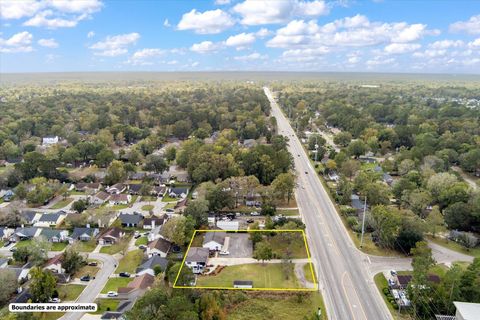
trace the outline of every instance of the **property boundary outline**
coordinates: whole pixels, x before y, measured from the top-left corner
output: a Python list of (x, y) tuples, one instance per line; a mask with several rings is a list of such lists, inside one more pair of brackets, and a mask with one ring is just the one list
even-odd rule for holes
[[(276, 229), (258, 230), (206, 230), (200, 229), (194, 231), (184, 256), (182, 260), (181, 266), (176, 276), (173, 288), (178, 289), (208, 289), (225, 290), (270, 291), (286, 291), (305, 292), (309, 292), (318, 291), (319, 287), (313, 267), (313, 261), (312, 261), (305, 232), (303, 229), (298, 229), (280, 230)], [(197, 232), (220, 232), (237, 233), (260, 232), (301, 232), (304, 241), (305, 249), (307, 253), (308, 263), (309, 264), (314, 286), (313, 288), (238, 288), (230, 287), (208, 286), (185, 286), (176, 284), (182, 270), (185, 266), (185, 261), (192, 244)]]

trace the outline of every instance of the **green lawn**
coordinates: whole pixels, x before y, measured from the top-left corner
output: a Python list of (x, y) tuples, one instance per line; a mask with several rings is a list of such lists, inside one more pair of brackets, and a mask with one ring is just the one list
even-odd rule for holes
[(298, 209), (290, 209), (286, 210), (284, 209), (280, 209), (275, 212), (278, 214), (282, 214), (284, 216), (299, 216), (300, 214), (300, 213)]
[(145, 211), (150, 211), (154, 209), (154, 206), (152, 205), (145, 205), (140, 208)]
[(133, 280), (133, 278), (126, 278), (120, 277), (116, 277), (114, 278), (110, 278), (107, 282), (101, 293), (107, 293), (110, 291), (118, 291), (118, 288), (121, 287), (126, 287), (129, 282)]
[(109, 209), (114, 210), (122, 210), (127, 208), (131, 205), (127, 204), (120, 204), (118, 205), (108, 206)]
[(166, 209), (174, 209), (176, 204), (175, 202), (170, 202), (172, 203), (167, 203), (167, 205), (163, 208)]
[(73, 278), (80, 278), (84, 276), (89, 275), (92, 277), (96, 275), (99, 270), (99, 267), (97, 266), (83, 266), (81, 269), (76, 272)]
[(480, 257), (480, 247), (478, 246), (474, 248), (469, 249), (453, 241), (451, 241), (447, 239), (428, 237), (429, 240), (437, 244), (445, 247), (454, 251), (468, 255), (475, 257)]
[(144, 256), (144, 252), (141, 250), (134, 250), (129, 252), (121, 259), (119, 264), (115, 272), (117, 273), (124, 272), (134, 273), (136, 269), (141, 263), (142, 260)]
[(173, 198), (168, 195), (165, 195), (162, 199), (163, 202), (175, 202), (179, 199), (176, 198)]
[(65, 249), (68, 244), (67, 242), (58, 242), (56, 243), (52, 243), (51, 249), (49, 250), (54, 251), (61, 251)]
[(289, 264), (287, 274), (289, 279), (287, 279), (281, 263), (269, 264), (268, 263), (264, 264), (259, 263), (257, 264), (249, 264), (230, 266), (225, 267), (219, 274), (210, 276), (201, 276), (198, 278), (196, 286), (200, 287), (204, 286), (209, 287), (220, 287), (233, 288), (233, 280), (252, 280), (254, 288), (301, 288), (294, 274), (293, 268), (293, 264)]
[(66, 285), (59, 285), (57, 286), (57, 290), (59, 294), (59, 298), (63, 301), (61, 302), (70, 301), (75, 301), (81, 293), (82, 293), (86, 286), (77, 284), (70, 284)]
[(86, 192), (84, 191), (79, 191), (73, 190), (68, 192), (70, 193), (68, 194), (73, 195), (86, 195)]
[[(311, 263), (306, 263), (305, 265), (304, 263), (303, 269), (305, 277), (306, 280), (312, 283), (314, 283), (315, 282), (312, 275), (312, 271), (311, 266), (310, 268)], [(314, 272), (315, 272), (314, 268), (313, 271)], [(313, 266), (312, 267), (313, 269)], [(315, 277), (316, 279), (316, 276)]]
[(115, 299), (99, 299), (94, 302), (97, 303), (97, 311), (93, 314), (102, 314), (107, 311), (116, 311), (117, 308), (120, 302), (119, 300)]
[(302, 297), (300, 300), (296, 295), (287, 296), (275, 295), (271, 294), (265, 297), (259, 296), (252, 297), (237, 305), (228, 313), (227, 318), (230, 320), (252, 320), (275, 319), (289, 320), (306, 319), (314, 319), (313, 314), (317, 312), (318, 308), (322, 308), (322, 315), (321, 320), (326, 320), (327, 318), (325, 309), (321, 295), (317, 292), (311, 293), (301, 293)]
[(151, 196), (142, 196), (140, 199), (141, 202), (153, 202), (157, 200), (157, 197)]
[(135, 243), (136, 246), (145, 245), (147, 245), (148, 242), (148, 238), (146, 237), (141, 237), (137, 239)]
[(97, 245), (95, 241), (93, 240), (91, 241), (76, 241), (75, 245), (74, 245), (77, 251), (78, 250), (80, 252), (91, 252), (95, 249)]
[(34, 318), (36, 319), (41, 320), (56, 320), (61, 318), (64, 314), (65, 313), (57, 312), (43, 312), (41, 313), (40, 313), (38, 318)]
[(56, 203), (52, 206), (51, 205), (50, 209), (61, 209), (68, 205), (69, 204), (75, 199), (71, 198), (67, 198), (65, 199), (60, 201)]
[[(123, 244), (124, 243), (119, 243), (111, 245), (105, 246), (104, 246), (100, 249), (100, 253), (104, 253), (112, 255), (118, 253), (122, 250)], [(131, 239), (127, 237), (126, 241), (128, 241)]]
[[(275, 236), (269, 237), (269, 242), (272, 248), (273, 252), (277, 258), (281, 258), (286, 257), (287, 252), (289, 252), (291, 258), (296, 259), (308, 258), (304, 240), (302, 232), (283, 232), (281, 233), (275, 233)], [(286, 245), (285, 239), (287, 236), (290, 240), (290, 244)]]
[(18, 243), (14, 246), (18, 249), (19, 248), (25, 247), (28, 247), (32, 245), (33, 241), (32, 239), (28, 239), (30, 240), (25, 240), (17, 242)]

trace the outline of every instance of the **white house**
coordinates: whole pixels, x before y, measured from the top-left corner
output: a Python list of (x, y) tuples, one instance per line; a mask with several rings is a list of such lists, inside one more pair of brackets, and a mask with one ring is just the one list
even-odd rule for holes
[(54, 257), (50, 259), (49, 259), (44, 268), (45, 269), (49, 270), (55, 273), (63, 273), (66, 271), (65, 270), (62, 266), (63, 254), (59, 254)]
[(57, 136), (45, 136), (47, 137), (43, 137), (42, 141), (42, 145), (47, 146), (53, 145), (58, 143), (59, 141), (59, 137)]
[(167, 240), (163, 238), (159, 238), (149, 243), (147, 247), (147, 254), (149, 258), (156, 255), (162, 257), (166, 257), (171, 247), (171, 243)]
[(200, 274), (204, 271), (209, 255), (209, 249), (207, 248), (191, 247), (188, 251), (187, 258), (186, 256), (185, 262), (186, 266), (190, 268), (194, 274)]
[(455, 301), (453, 302), (456, 308), (456, 312), (455, 319), (458, 320), (476, 320), (480, 319), (478, 317), (480, 313), (480, 303), (473, 303), (459, 302)]
[(207, 232), (205, 235), (202, 247), (205, 248), (209, 249), (211, 251), (217, 251), (222, 250), (222, 248), (224, 244), (226, 236), (226, 232)]
[(65, 219), (66, 215), (60, 212), (56, 212), (58, 213), (46, 213), (42, 214), (36, 223), (34, 223), (34, 226), (39, 227), (53, 227), (57, 226)]
[(105, 203), (110, 196), (109, 194), (103, 191), (100, 191), (90, 198), (90, 203), (97, 205), (101, 205), (101, 204)]
[(106, 191), (111, 194), (119, 194), (123, 192), (127, 189), (127, 186), (121, 183), (117, 183), (107, 188)]
[(108, 200), (110, 205), (124, 205), (128, 204), (131, 200), (131, 195), (123, 194), (112, 194), (109, 198)]

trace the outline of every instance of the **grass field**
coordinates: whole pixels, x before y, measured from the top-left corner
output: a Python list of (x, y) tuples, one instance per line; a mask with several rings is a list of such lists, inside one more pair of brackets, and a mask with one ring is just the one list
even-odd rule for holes
[(83, 266), (81, 269), (76, 272), (73, 278), (80, 278), (84, 276), (89, 275), (92, 277), (96, 275), (99, 270), (99, 267), (91, 266)]
[(167, 205), (163, 208), (166, 209), (174, 209), (176, 204), (176, 202), (170, 202), (172, 203), (167, 203)]
[(282, 214), (284, 216), (299, 216), (300, 214), (300, 213), (298, 209), (280, 209), (276, 210), (277, 215), (278, 214)]
[(154, 209), (154, 206), (152, 205), (145, 205), (140, 208), (145, 211), (150, 211)]
[(59, 285), (57, 286), (57, 290), (59, 294), (59, 298), (63, 301), (61, 302), (70, 301), (75, 301), (78, 297), (83, 291), (86, 287), (86, 286), (75, 284), (69, 284), (67, 285)]
[(134, 250), (129, 252), (120, 260), (120, 261), (118, 266), (115, 272), (118, 273), (122, 272), (126, 272), (133, 273), (140, 264), (143, 258), (144, 254), (142, 250)]
[(58, 312), (42, 312), (44, 313), (40, 313), (38, 318), (34, 318), (36, 319), (41, 320), (56, 320), (60, 318), (64, 315), (64, 313)]
[(55, 242), (57, 243), (52, 243), (51, 249), (49, 250), (54, 251), (61, 251), (65, 249), (67, 247), (68, 243), (64, 242)]
[(110, 291), (118, 291), (118, 288), (121, 287), (126, 287), (127, 284), (133, 280), (133, 278), (126, 278), (120, 277), (116, 277), (114, 278), (110, 278), (107, 282), (101, 293), (107, 293)]
[(233, 280), (252, 280), (254, 288), (301, 288), (294, 274), (293, 268), (293, 264), (288, 264), (288, 271), (285, 273), (280, 263), (270, 264), (259, 264), (249, 264), (230, 266), (225, 267), (219, 274), (212, 276), (202, 276), (198, 278), (196, 287), (200, 287), (204, 286), (209, 287), (220, 287), (233, 288)]
[[(310, 267), (311, 263), (307, 263), (303, 266), (304, 276), (305, 274), (305, 279), (310, 282), (313, 283), (315, 282), (312, 276), (312, 272)], [(314, 268), (313, 271), (315, 272)], [(316, 276), (315, 277), (316, 279)]]
[(179, 199), (176, 198), (173, 198), (168, 195), (166, 195), (162, 198), (162, 202), (175, 202)]
[(241, 303), (228, 312), (227, 318), (230, 320), (252, 320), (275, 319), (289, 320), (308, 319), (317, 319), (312, 317), (320, 307), (322, 311), (322, 316), (318, 319), (325, 320), (327, 319), (326, 312), (321, 295), (317, 292), (311, 293), (303, 293), (301, 298), (295, 295), (285, 297), (272, 295), (267, 297), (253, 297)]
[(157, 200), (157, 197), (151, 196), (142, 196), (140, 199), (141, 202), (152, 202)]
[(115, 311), (117, 308), (120, 302), (119, 300), (115, 299), (99, 299), (95, 301), (97, 304), (97, 311), (93, 314), (102, 314), (107, 311)]
[(147, 245), (148, 241), (148, 238), (146, 237), (142, 237), (138, 238), (135, 242), (135, 245), (138, 246), (143, 245)]
[(51, 205), (50, 209), (61, 209), (68, 205), (69, 204), (75, 199), (71, 198), (67, 198), (65, 199), (60, 201), (56, 203), (52, 206)]
[[(308, 258), (302, 232), (283, 232), (281, 233), (276, 233), (276, 235), (269, 238), (269, 242), (272, 248), (274, 254), (279, 258), (286, 257), (287, 252), (289, 252), (291, 258), (296, 259)], [(290, 244), (286, 246), (286, 241), (283, 239), (287, 237), (290, 239)]]
[(27, 247), (31, 246), (33, 242), (32, 241), (34, 240), (29, 239), (31, 240), (25, 240), (17, 242), (18, 243), (14, 246), (18, 249), (18, 248)]
[[(105, 246), (104, 246), (100, 249), (100, 253), (104, 253), (112, 255), (120, 252), (124, 246), (124, 243), (116, 243), (116, 244)], [(125, 241), (130, 241), (130, 238), (128, 237), (127, 236)]]
[(95, 241), (77, 241), (74, 246), (76, 247), (74, 248), (80, 252), (91, 252), (95, 249), (97, 245)]

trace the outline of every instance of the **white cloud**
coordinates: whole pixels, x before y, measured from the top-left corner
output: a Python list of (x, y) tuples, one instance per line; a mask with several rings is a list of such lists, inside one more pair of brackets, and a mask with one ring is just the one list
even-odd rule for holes
[(465, 21), (459, 21), (452, 24), (451, 24), (449, 28), (451, 32), (465, 32), (471, 34), (480, 34), (480, 15), (475, 15), (477, 16), (472, 16), (469, 20)]
[(295, 17), (320, 16), (328, 13), (328, 8), (324, 1), (317, 0), (313, 1), (285, 0), (268, 1), (247, 0), (234, 6), (233, 9), (236, 13), (239, 13), (242, 17), (241, 23), (245, 25), (259, 25), (266, 24), (283, 23)]
[(174, 65), (178, 64), (178, 61), (176, 60), (171, 60), (165, 63), (168, 65)]
[(189, 66), (194, 67), (196, 67), (200, 64), (198, 63), (200, 62), (196, 61), (194, 62)]
[(267, 46), (272, 47), (288, 48), (297, 47), (314, 47), (322, 45), (333, 47), (361, 47), (393, 43), (406, 43), (418, 40), (424, 36), (437, 33), (437, 30), (428, 30), (424, 24), (408, 24), (404, 22), (391, 23), (377, 22), (370, 22), (366, 16), (357, 15), (356, 16), (339, 19), (324, 25), (318, 25), (314, 19), (307, 22), (303, 20), (293, 20), (284, 27), (277, 30), (274, 38), (267, 42)]
[(87, 38), (91, 38), (95, 36), (95, 32), (94, 31), (90, 31), (89, 33), (88, 31)]
[(136, 43), (136, 42), (141, 36), (137, 33), (131, 33), (127, 34), (123, 34), (114, 36), (109, 36), (103, 41), (97, 42), (88, 48), (95, 50), (95, 55), (103, 56), (107, 56), (111, 57), (121, 55), (127, 53), (128, 51), (127, 47), (131, 45)]
[(393, 58), (384, 58), (377, 56), (372, 59), (367, 61), (366, 63), (368, 67), (372, 67), (376, 66), (383, 65), (391, 64), (395, 62), (395, 59)]
[(203, 53), (207, 53), (216, 51), (221, 48), (221, 44), (217, 43), (213, 43), (212, 41), (202, 41), (204, 42), (197, 43), (192, 45), (190, 48), (191, 51), (203, 54)]
[(238, 61), (248, 61), (263, 60), (268, 59), (268, 55), (261, 55), (260, 53), (256, 52), (253, 53), (248, 55), (239, 56), (235, 56), (234, 59)]
[(163, 25), (166, 27), (171, 27), (171, 25), (168, 19), (165, 19)]
[(269, 30), (265, 28), (262, 28), (256, 32), (255, 35), (260, 38), (263, 38), (268, 36), (272, 34), (273, 33)]
[(103, 7), (103, 3), (98, 0), (83, 0), (79, 1), (61, 0), (47, 0), (37, 1), (27, 0), (13, 1), (9, 0), (0, 2), (0, 17), (4, 19), (19, 19), (27, 17), (31, 18), (22, 24), (25, 26), (42, 27), (52, 28), (71, 27), (75, 26), (81, 21), (90, 18), (93, 13), (99, 11)]
[(453, 48), (462, 47), (464, 44), (464, 42), (460, 40), (439, 40), (441, 41), (436, 41), (428, 45), (432, 48), (435, 49), (442, 49)]
[(201, 34), (214, 34), (219, 33), (229, 28), (235, 24), (233, 18), (227, 13), (219, 9), (208, 11), (202, 13), (195, 10), (197, 9), (192, 9), (190, 12), (183, 14), (181, 21), (177, 25), (178, 30), (192, 30), (196, 33)]
[(282, 54), (282, 58), (286, 60), (307, 61), (309, 61), (313, 60), (330, 52), (330, 50), (326, 47), (316, 47), (318, 48), (298, 49), (293, 49), (285, 51)]
[(415, 57), (420, 58), (432, 58), (437, 57), (444, 56), (448, 53), (446, 49), (428, 49), (422, 52), (416, 52), (412, 55)]
[(242, 49), (249, 46), (254, 43), (256, 39), (255, 38), (254, 34), (250, 33), (243, 33), (232, 36), (230, 36), (225, 42), (225, 46), (230, 46), (237, 47), (237, 49)]
[(480, 38), (478, 38), (468, 43), (468, 46), (471, 48), (480, 48)]
[(61, 28), (69, 28), (74, 27), (81, 21), (89, 17), (88, 14), (83, 14), (75, 17), (71, 19), (58, 18), (52, 17), (55, 13), (51, 10), (46, 10), (38, 13), (27, 21), (23, 23), (24, 26), (37, 27), (45, 27), (50, 29)]
[(52, 38), (48, 38), (50, 39), (42, 39), (38, 40), (38, 44), (41, 46), (51, 48), (56, 48), (60, 45)]
[(394, 43), (387, 45), (384, 49), (384, 51), (388, 54), (399, 54), (408, 53), (416, 50), (420, 48), (421, 46), (420, 44), (400, 43)]
[(231, 0), (215, 0), (215, 4), (218, 5), (225, 5), (230, 4)]
[(351, 56), (353, 57), (349, 57), (347, 61), (348, 61), (349, 64), (355, 64), (359, 62), (360, 60), (360, 58), (356, 56)]
[(34, 51), (31, 45), (33, 37), (29, 32), (24, 31), (16, 34), (7, 39), (0, 38), (0, 52), (5, 53), (28, 52)]

